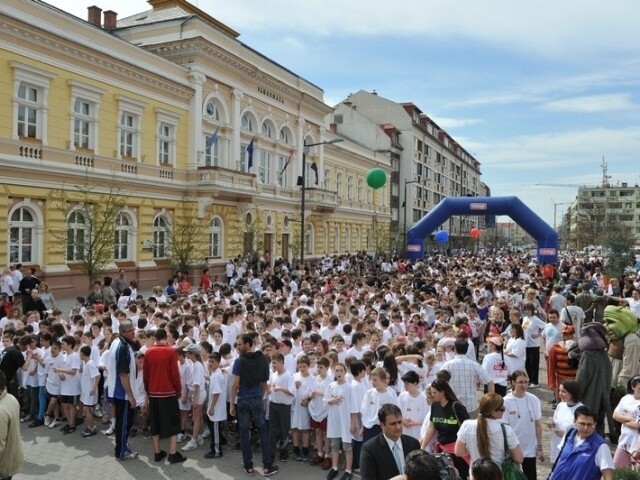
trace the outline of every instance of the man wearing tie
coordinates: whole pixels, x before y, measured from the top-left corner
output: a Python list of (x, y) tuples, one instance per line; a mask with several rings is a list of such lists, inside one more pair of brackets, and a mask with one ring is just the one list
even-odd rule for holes
[(383, 404), (378, 413), (379, 422), (382, 432), (365, 443), (362, 448), (360, 464), (362, 480), (387, 480), (404, 472), (406, 456), (413, 451), (420, 449), (420, 444), (415, 438), (402, 434), (403, 428), (402, 412), (395, 404)]

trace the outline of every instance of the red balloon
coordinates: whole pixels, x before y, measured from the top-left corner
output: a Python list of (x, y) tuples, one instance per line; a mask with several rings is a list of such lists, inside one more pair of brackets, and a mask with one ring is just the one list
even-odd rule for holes
[(476, 239), (480, 237), (480, 231), (479, 229), (474, 227), (470, 231), (470, 237)]

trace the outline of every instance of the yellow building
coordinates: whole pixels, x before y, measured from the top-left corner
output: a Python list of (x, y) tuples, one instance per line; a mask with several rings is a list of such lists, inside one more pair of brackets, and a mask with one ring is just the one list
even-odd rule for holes
[(177, 230), (187, 226), (197, 229), (192, 265), (209, 265), (219, 271), (229, 258), (252, 251), (260, 255), (266, 250), (291, 261), (299, 257), (301, 188), (296, 183), (302, 172), (304, 145), (315, 144), (306, 154), (305, 256), (312, 257), (381, 247), (380, 232), (389, 231), (389, 194), (384, 188), (375, 192), (366, 185), (366, 173), (375, 166), (390, 171), (388, 157), (331, 132), (325, 121), (332, 109), (323, 102), (323, 90), (239, 42), (236, 32), (184, 0), (149, 0), (150, 11), (117, 21), (117, 13), (90, 6), (87, 22), (39, 1), (4, 0), (0, 8), (0, 98), (0, 185), (5, 194), (0, 197), (0, 254), (10, 264), (35, 265), (61, 296), (87, 284), (80, 270), (88, 255), (85, 245), (92, 232), (92, 211), (85, 204), (115, 196), (118, 209), (109, 232), (111, 257), (106, 270), (124, 269), (143, 286), (165, 283), (175, 253)]

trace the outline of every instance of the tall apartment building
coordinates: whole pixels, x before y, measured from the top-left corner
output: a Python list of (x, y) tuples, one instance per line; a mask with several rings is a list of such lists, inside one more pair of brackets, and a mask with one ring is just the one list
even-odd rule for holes
[(615, 185), (605, 182), (602, 186), (592, 187), (580, 187), (575, 201), (568, 210), (562, 222), (562, 233), (567, 247), (582, 249), (583, 247), (603, 245), (607, 234), (607, 225), (618, 223), (626, 226), (635, 239), (636, 244), (640, 244), (640, 188), (639, 184), (631, 185), (625, 181)]
[[(8, 262), (35, 266), (57, 285), (60, 296), (87, 285), (77, 269), (83, 248), (75, 248), (89, 233), (76, 187), (86, 185), (100, 193), (115, 191), (126, 202), (113, 224), (113, 259), (108, 268), (125, 268), (145, 286), (164, 283), (170, 271), (172, 233), (185, 216), (193, 216), (202, 227), (196, 242), (205, 246), (206, 254), (201, 260), (220, 270), (228, 258), (252, 251), (290, 259), (300, 256), (300, 189), (296, 181), (302, 173), (304, 145), (321, 144), (309, 148), (306, 157), (305, 254), (311, 257), (370, 248), (374, 238), (373, 217), (381, 230), (388, 229), (390, 214), (388, 195), (371, 191), (362, 180), (374, 165), (390, 171), (389, 158), (330, 131), (324, 119), (333, 110), (323, 102), (323, 90), (238, 41), (238, 33), (185, 0), (148, 0), (152, 9), (119, 21), (115, 12), (90, 6), (87, 22), (38, 0), (4, 0), (0, 6), (0, 85), (8, 95), (0, 96), (0, 184), (6, 193), (0, 199), (0, 256)], [(67, 191), (73, 208), (63, 214), (53, 206), (52, 192)], [(337, 170), (346, 175), (343, 183), (336, 182)], [(338, 144), (322, 144), (337, 139), (343, 140)]]
[[(361, 123), (352, 124), (360, 117), (368, 119), (386, 133), (390, 140), (386, 147), (390, 158), (392, 170), (390, 185), (391, 229), (395, 234), (395, 243), (397, 251), (402, 251), (405, 232), (444, 198), (451, 196), (487, 196), (490, 190), (481, 180), (480, 163), (435, 122), (412, 103), (396, 103), (375, 93), (362, 90), (348, 96), (333, 112), (333, 122), (337, 132), (353, 132)], [(468, 239), (470, 229), (477, 227), (484, 228), (484, 218), (475, 216), (461, 216), (450, 219), (445, 226), (452, 239)], [(352, 138), (361, 138), (374, 149), (381, 148), (380, 144), (369, 139), (363, 134)], [(357, 118), (347, 112), (357, 111)]]

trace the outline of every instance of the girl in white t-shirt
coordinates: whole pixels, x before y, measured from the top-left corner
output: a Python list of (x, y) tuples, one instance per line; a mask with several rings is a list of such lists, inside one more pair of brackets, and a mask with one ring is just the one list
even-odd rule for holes
[(332, 470), (336, 472), (330, 472), (334, 478), (337, 474), (340, 454), (341, 449), (345, 453), (346, 473), (350, 474), (353, 462), (352, 437), (350, 429), (351, 421), (352, 406), (351, 395), (351, 385), (346, 382), (346, 368), (344, 364), (337, 363), (332, 366), (336, 378), (325, 391), (324, 400), (328, 407), (327, 428), (327, 439), (330, 443), (331, 447)]
[(640, 422), (640, 376), (633, 376), (628, 383), (628, 391), (632, 392), (623, 397), (618, 404), (613, 413), (613, 418), (622, 424), (620, 436), (618, 440), (618, 445), (613, 458), (615, 467), (620, 468), (629, 467), (631, 464), (630, 450), (638, 444), (640, 437), (637, 427)]

